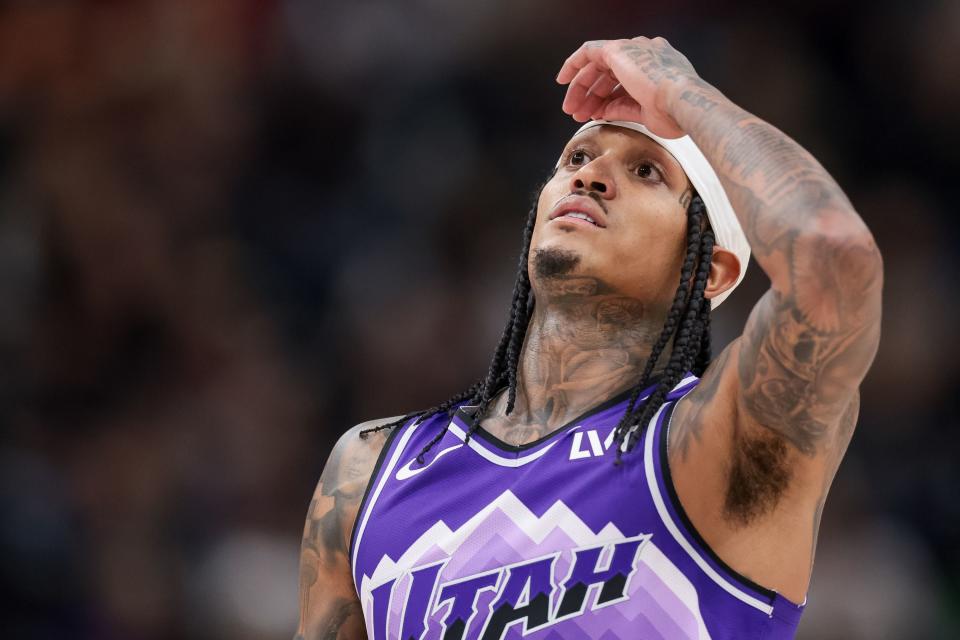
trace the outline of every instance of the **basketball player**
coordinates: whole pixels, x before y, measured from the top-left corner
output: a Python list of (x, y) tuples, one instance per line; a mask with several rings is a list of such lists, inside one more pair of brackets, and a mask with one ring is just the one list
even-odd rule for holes
[[(778, 129), (743, 110), (698, 76), (688, 61), (663, 38), (587, 42), (563, 63), (557, 81), (568, 86), (562, 109), (586, 125), (570, 139), (528, 218), (509, 320), (486, 375), (472, 388), (429, 410), (359, 425), (343, 435), (331, 455), (309, 508), (302, 548), (299, 638), (503, 639), (792, 639), (805, 603), (823, 503), (858, 418), (859, 386), (875, 354), (879, 338), (882, 265), (873, 237), (837, 184), (811, 155)], [(711, 362), (710, 313), (742, 280), (751, 250), (772, 285), (754, 308), (743, 333)]]

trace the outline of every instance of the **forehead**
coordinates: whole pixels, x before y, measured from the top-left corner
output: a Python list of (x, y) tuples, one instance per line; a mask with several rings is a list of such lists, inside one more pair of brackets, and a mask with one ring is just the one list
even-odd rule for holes
[(614, 125), (605, 124), (592, 127), (580, 133), (573, 136), (567, 144), (567, 148), (576, 144), (588, 142), (604, 147), (617, 146), (622, 146), (629, 152), (641, 151), (653, 154), (665, 167), (669, 172), (680, 178), (685, 182), (688, 182), (686, 174), (682, 167), (673, 155), (658, 143), (648, 136), (638, 131)]

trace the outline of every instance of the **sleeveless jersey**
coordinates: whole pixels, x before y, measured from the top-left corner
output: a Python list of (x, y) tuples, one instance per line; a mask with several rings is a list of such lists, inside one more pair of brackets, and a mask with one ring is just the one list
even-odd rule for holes
[(449, 418), (439, 415), (394, 429), (385, 445), (360, 508), (351, 539), (351, 565), (370, 640), (492, 640), (524, 638), (539, 640), (777, 640), (793, 638), (804, 608), (734, 572), (712, 552), (688, 520), (674, 490), (667, 462), (669, 420), (676, 401), (695, 386), (699, 379), (689, 375), (674, 388), (620, 466), (614, 465), (613, 430), (625, 411), (629, 393), (618, 396), (534, 443), (512, 447), (480, 429), (465, 443), (471, 407), (459, 407), (444, 436), (418, 464), (416, 457)]

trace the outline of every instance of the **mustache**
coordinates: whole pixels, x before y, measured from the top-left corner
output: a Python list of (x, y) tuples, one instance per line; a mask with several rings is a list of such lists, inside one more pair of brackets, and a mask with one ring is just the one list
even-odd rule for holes
[(608, 213), (605, 203), (601, 197), (597, 193), (593, 191), (588, 192), (580, 195), (585, 195), (593, 200), (602, 211), (606, 214)]
[(601, 196), (594, 191), (578, 190), (574, 190), (557, 200), (557, 202), (569, 197), (574, 196), (588, 197), (595, 202), (598, 207), (602, 210), (604, 214), (608, 214), (608, 211), (604, 201)]

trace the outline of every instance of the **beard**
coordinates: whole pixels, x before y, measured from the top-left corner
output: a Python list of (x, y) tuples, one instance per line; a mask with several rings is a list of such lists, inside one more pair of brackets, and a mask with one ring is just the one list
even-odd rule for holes
[(539, 279), (551, 279), (570, 275), (580, 263), (580, 256), (572, 251), (556, 248), (548, 248), (535, 250), (533, 261), (535, 273)]

